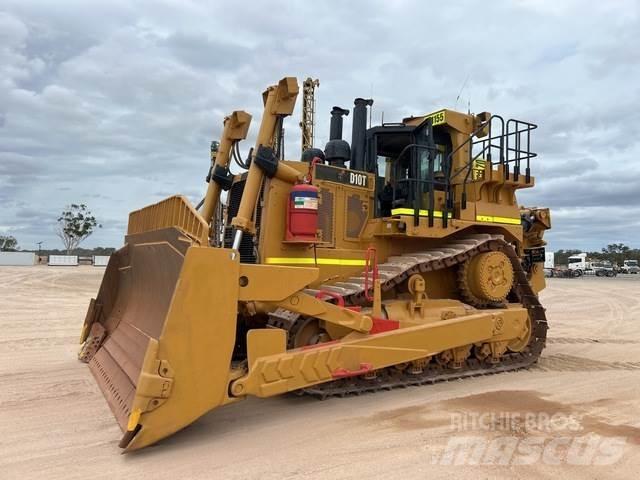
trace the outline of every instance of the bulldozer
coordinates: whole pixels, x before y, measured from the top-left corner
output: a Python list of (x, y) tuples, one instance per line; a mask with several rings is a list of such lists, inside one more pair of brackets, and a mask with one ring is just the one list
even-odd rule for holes
[[(484, 112), (475, 115), (446, 109), (404, 118), (401, 122), (366, 126), (373, 99), (354, 99), (351, 143), (343, 139), (343, 119), (350, 111), (336, 106), (331, 112), (330, 138), (324, 149), (308, 148), (297, 161), (283, 159), (283, 119), (293, 113), (299, 88), (296, 78), (285, 77), (262, 93), (264, 110), (254, 146), (242, 162), (239, 144), (248, 136), (252, 115), (239, 109), (226, 117), (209, 172), (205, 199), (196, 207), (180, 194), (130, 213), (124, 246), (111, 256), (96, 298), (90, 301), (82, 329), (79, 359), (87, 363), (124, 434), (119, 444), (126, 452), (146, 447), (184, 428), (212, 409), (254, 396), (267, 397), (293, 392), (322, 398), (349, 395), (520, 369), (535, 364), (544, 347), (548, 323), (537, 293), (544, 288), (544, 232), (551, 227), (549, 209), (519, 207), (515, 191), (533, 187), (531, 133), (537, 125)], [(231, 174), (232, 159), (247, 168), (240, 174)]]

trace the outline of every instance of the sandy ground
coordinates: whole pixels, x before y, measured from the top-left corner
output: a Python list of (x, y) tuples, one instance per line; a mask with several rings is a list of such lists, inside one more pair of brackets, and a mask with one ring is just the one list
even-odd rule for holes
[[(406, 478), (635, 478), (640, 464), (640, 276), (608, 278), (551, 279), (543, 297), (551, 327), (548, 346), (538, 366), (531, 370), (321, 402), (310, 398), (282, 397), (264, 400), (252, 399), (211, 412), (190, 427), (155, 446), (130, 455), (119, 455), (119, 430), (87, 367), (76, 360), (77, 340), (89, 297), (96, 293), (103, 270), (92, 267), (0, 267), (0, 478), (122, 478), (126, 475), (153, 478)], [(451, 440), (478, 446), (479, 450), (451, 450)]]

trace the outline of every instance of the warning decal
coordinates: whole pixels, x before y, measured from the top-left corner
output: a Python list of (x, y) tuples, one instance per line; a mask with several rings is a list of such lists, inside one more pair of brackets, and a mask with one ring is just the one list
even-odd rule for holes
[(299, 209), (307, 209), (318, 210), (318, 198), (314, 197), (294, 197), (294, 208)]

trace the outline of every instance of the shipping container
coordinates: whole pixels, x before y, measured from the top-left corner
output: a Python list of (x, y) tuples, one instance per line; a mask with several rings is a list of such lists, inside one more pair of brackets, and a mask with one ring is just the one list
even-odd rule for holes
[(554, 268), (555, 266), (555, 257), (554, 252), (547, 252), (546, 251), (545, 256), (544, 268)]
[(108, 256), (93, 256), (93, 265), (96, 266), (102, 266), (106, 267), (108, 263), (110, 256), (106, 255)]
[(53, 266), (78, 266), (78, 256), (72, 255), (49, 255), (48, 265)]
[(35, 253), (31, 252), (0, 252), (0, 266), (33, 266), (36, 262), (36, 257)]

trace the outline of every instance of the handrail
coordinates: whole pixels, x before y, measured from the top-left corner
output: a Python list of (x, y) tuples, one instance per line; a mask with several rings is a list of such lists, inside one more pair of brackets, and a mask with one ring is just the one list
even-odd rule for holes
[[(504, 135), (504, 120), (502, 116), (498, 115), (492, 115), (489, 119), (482, 123), (480, 125), (474, 132), (472, 132), (468, 138), (448, 155), (448, 159), (452, 160), (455, 153), (456, 153), (463, 147), (468, 144), (471, 147), (473, 146), (472, 140), (479, 132), (483, 130), (488, 126), (489, 128), (488, 138), (483, 141), (491, 140), (495, 138), (502, 138)], [(500, 120), (502, 126), (501, 130), (502, 132), (499, 137), (491, 137), (491, 122), (494, 118)], [(464, 170), (472, 165), (472, 160), (470, 159), (470, 161), (453, 174), (452, 179)], [(471, 158), (471, 149), (470, 147), (470, 156)], [(501, 154), (501, 161), (503, 157)]]
[[(518, 180), (520, 172), (520, 164), (521, 160), (526, 160), (525, 179), (528, 184), (530, 181), (530, 162), (531, 158), (535, 158), (538, 155), (530, 150), (530, 133), (537, 128), (537, 125), (532, 123), (514, 119), (510, 119), (507, 123), (506, 150), (507, 158), (509, 161), (509, 153), (514, 152), (514, 178)], [(526, 134), (526, 151), (521, 148), (522, 134)], [(510, 136), (515, 136), (515, 148), (510, 148), (509, 143)], [(515, 131), (510, 131), (510, 126), (515, 125)], [(520, 125), (524, 125), (524, 129), (520, 130)], [(524, 153), (523, 157), (519, 156)]]
[[(519, 178), (521, 161), (526, 160), (525, 179), (528, 184), (530, 180), (530, 159), (538, 155), (531, 151), (530, 133), (538, 126), (532, 123), (514, 119), (507, 120), (505, 133), (505, 122), (502, 116), (492, 115), (488, 120), (484, 122), (461, 144), (449, 154), (448, 159), (452, 164), (453, 155), (465, 146), (469, 146), (469, 160), (449, 177), (451, 181), (462, 172), (466, 172), (462, 183), (461, 208), (466, 208), (466, 190), (474, 163), (486, 153), (486, 159), (490, 165), (502, 165), (504, 179), (508, 180), (510, 176), (509, 165), (513, 162), (513, 175), (517, 182)], [(500, 134), (493, 136), (492, 131), (492, 123), (493, 119), (498, 119)], [(487, 137), (474, 140), (479, 132), (488, 127), (489, 131)], [(491, 158), (493, 149), (498, 149), (500, 159), (496, 162)], [(474, 145), (481, 145), (480, 151), (474, 155), (473, 150)], [(515, 146), (511, 147), (510, 140), (515, 137)], [(526, 145), (522, 146), (523, 140)], [(497, 144), (493, 143), (497, 139)]]
[[(499, 148), (500, 163), (504, 163), (504, 129), (505, 123), (503, 117), (499, 115), (493, 115), (484, 122), (469, 135), (469, 137), (448, 155), (448, 163), (453, 164), (453, 155), (466, 145), (469, 147), (469, 159), (467, 163), (450, 176), (450, 182), (464, 170), (467, 170), (462, 185), (463, 191), (461, 197), (461, 208), (465, 210), (467, 201), (467, 185), (469, 181), (469, 177), (472, 171), (474, 162), (488, 150), (487, 158), (491, 163), (491, 148)], [(492, 120), (497, 119), (500, 123), (500, 134), (494, 138), (492, 135)], [(474, 142), (473, 140), (480, 132), (488, 128), (487, 138), (479, 141)], [(478, 143), (483, 143), (483, 149), (475, 157), (473, 154), (473, 146)], [(497, 139), (499, 140), (499, 145), (494, 145), (491, 141)]]
[[(417, 226), (422, 199), (420, 186), (427, 184), (430, 204), (428, 209), (429, 226), (433, 226), (435, 202), (434, 189), (438, 186), (444, 187), (445, 195), (445, 206), (442, 213), (443, 227), (447, 227), (448, 209), (453, 210), (454, 206), (452, 187), (455, 178), (465, 171), (462, 182), (461, 209), (465, 209), (467, 202), (467, 187), (476, 161), (484, 157), (489, 164), (489, 170), (495, 165), (501, 165), (503, 178), (508, 181), (510, 174), (509, 164), (513, 164), (514, 180), (519, 181), (522, 161), (526, 161), (525, 174), (526, 184), (531, 181), (530, 160), (538, 155), (531, 151), (530, 133), (538, 127), (534, 123), (513, 119), (504, 120), (501, 115), (492, 115), (483, 122), (459, 145), (449, 153), (443, 161), (442, 167), (445, 177), (443, 181), (434, 179), (434, 155), (429, 155), (428, 175), (426, 180), (419, 178), (420, 166), (413, 157), (410, 169), (415, 170), (415, 178), (395, 179), (397, 184), (407, 183), (410, 187), (409, 193), (414, 192), (414, 221)], [(468, 147), (468, 161), (452, 173), (454, 157), (464, 146)], [(405, 146), (397, 157), (398, 162), (410, 149), (423, 149), (430, 152), (437, 151), (436, 145), (425, 145), (413, 143)], [(499, 157), (497, 161), (493, 161), (492, 154), (497, 149)], [(480, 138), (477, 134), (488, 129), (487, 136)], [(479, 152), (474, 153), (474, 146), (480, 146)], [(396, 193), (394, 188), (393, 201), (396, 202)], [(494, 128), (499, 132), (494, 135)]]

